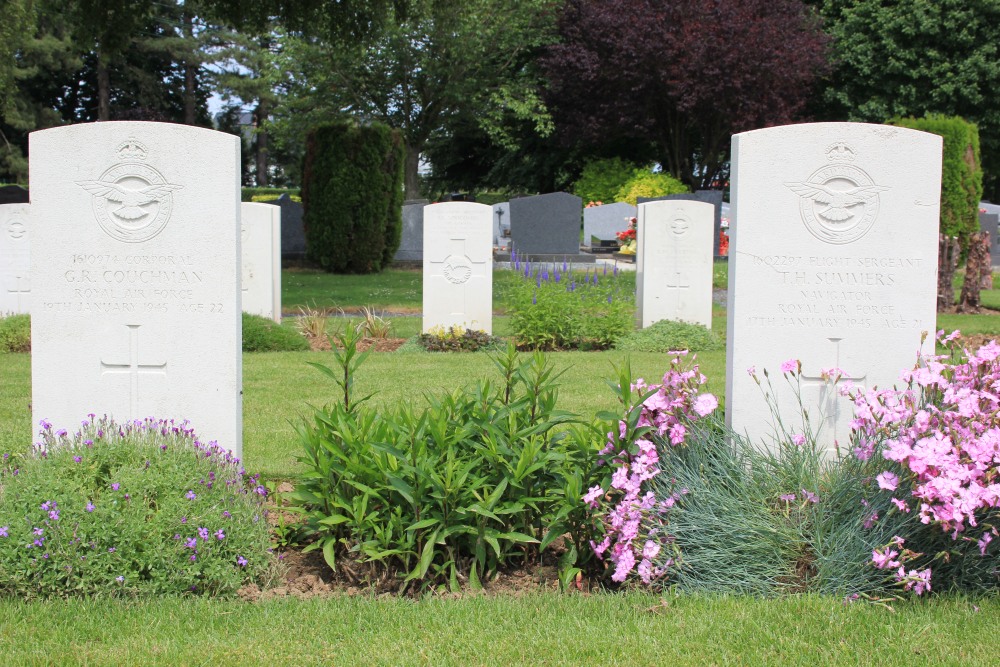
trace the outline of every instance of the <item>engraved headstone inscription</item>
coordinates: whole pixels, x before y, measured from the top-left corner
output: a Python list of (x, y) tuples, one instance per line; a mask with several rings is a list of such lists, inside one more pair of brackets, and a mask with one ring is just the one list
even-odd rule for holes
[(582, 205), (580, 197), (563, 192), (558, 192), (535, 196), (517, 198), (510, 200), (511, 241), (514, 249), (520, 256), (543, 255), (578, 255), (580, 251), (580, 240)]
[(468, 202), (450, 202), (430, 205), (424, 208), (423, 291), (423, 333), (438, 328), (460, 327), (492, 333), (492, 206)]
[(617, 234), (628, 229), (630, 219), (637, 216), (637, 208), (626, 202), (619, 202), (615, 203), (588, 207), (583, 209), (584, 223), (584, 231), (583, 246), (592, 247), (594, 237), (603, 241), (617, 241)]
[(32, 251), (32, 393), (35, 424), (44, 417), (56, 427), (72, 429), (89, 413), (106, 414), (118, 420), (153, 418), (187, 419), (203, 441), (215, 441), (240, 457), (242, 430), (239, 137), (185, 125), (145, 122), (101, 122), (48, 129), (30, 134), (30, 168)]
[(768, 383), (759, 384), (747, 369), (755, 369), (758, 381), (767, 369), (777, 410), (785, 427), (801, 433), (803, 422), (795, 393), (782, 379), (782, 362), (800, 360), (803, 369), (798, 379), (802, 402), (819, 445), (826, 450), (849, 447), (851, 404), (838, 391), (847, 381), (861, 387), (892, 387), (903, 370), (912, 367), (920, 354), (934, 353), (936, 283), (942, 138), (935, 135), (898, 127), (849, 123), (818, 123), (767, 128), (734, 135), (732, 146), (734, 222), (731, 231), (728, 306), (726, 420), (734, 429), (771, 446), (776, 422), (763, 395)]
[(241, 203), (242, 288), (242, 311), (281, 322), (281, 208), (263, 203)]
[(699, 324), (711, 329), (713, 263), (712, 250), (713, 208), (711, 204), (695, 201), (674, 200), (645, 203), (638, 206), (636, 285), (637, 319), (640, 327), (645, 328), (660, 320), (680, 321)]
[(28, 204), (0, 204), (0, 316), (12, 314), (25, 314), (30, 312), (31, 294), (29, 270), (30, 266), (30, 229), (29, 216), (30, 208)]
[(654, 201), (669, 200), (690, 200), (710, 203), (715, 207), (714, 218), (713, 253), (714, 257), (720, 257), (720, 234), (722, 218), (723, 194), (722, 190), (698, 190), (693, 193), (686, 193), (667, 195), (662, 197), (652, 198), (647, 198), (639, 197), (636, 201), (640, 204)]

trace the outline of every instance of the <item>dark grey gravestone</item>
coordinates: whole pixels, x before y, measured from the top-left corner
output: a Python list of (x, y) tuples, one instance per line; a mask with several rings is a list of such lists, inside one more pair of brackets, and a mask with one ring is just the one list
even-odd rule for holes
[(27, 190), (17, 185), (10, 185), (8, 186), (0, 186), (0, 205), (7, 204), (26, 204), (30, 203), (29, 195)]
[(992, 266), (1000, 266), (1000, 228), (1000, 215), (993, 213), (986, 213), (980, 212), (979, 217), (980, 229), (985, 232), (989, 232), (990, 236), (990, 246), (991, 262)]
[(303, 220), (303, 207), (301, 203), (292, 200), (287, 193), (281, 195), (278, 199), (265, 202), (269, 204), (276, 205), (281, 209), (281, 254), (283, 260), (300, 260), (305, 258), (306, 250), (306, 245)]
[(713, 251), (715, 258), (719, 257), (719, 247), (721, 223), (721, 209), (723, 201), (723, 192), (718, 190), (699, 190), (693, 193), (677, 194), (654, 198), (647, 198), (639, 197), (636, 203), (641, 204), (647, 202), (666, 200), (690, 200), (704, 202), (712, 204), (715, 208)]
[(545, 255), (578, 255), (580, 251), (580, 236), (582, 212), (582, 202), (580, 197), (562, 192), (513, 199), (510, 202), (510, 222), (512, 246), (520, 256)]
[(425, 200), (409, 200), (402, 206), (402, 233), (400, 245), (394, 256), (394, 261), (405, 262), (417, 262), (423, 260), (423, 209), (429, 202)]

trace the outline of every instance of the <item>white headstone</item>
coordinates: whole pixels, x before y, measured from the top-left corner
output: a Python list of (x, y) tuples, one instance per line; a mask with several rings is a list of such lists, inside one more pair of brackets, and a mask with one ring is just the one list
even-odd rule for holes
[(242, 311), (265, 317), (281, 323), (281, 209), (276, 206), (260, 203), (241, 203), (242, 284)]
[(237, 136), (189, 126), (146, 122), (103, 122), (50, 129), (30, 134), (30, 188), (32, 195), (32, 385), (34, 418), (72, 431), (89, 412), (122, 420), (148, 417), (188, 419), (203, 442), (214, 441), (241, 456), (242, 414), (240, 272), (240, 144)]
[(449, 328), (455, 326), (492, 333), (492, 222), (493, 210), (489, 205), (467, 202), (450, 202), (430, 205), (424, 208), (423, 293), (423, 331), (427, 332), (437, 327)]
[(31, 298), (31, 285), (29, 273), (30, 261), (30, 233), (29, 213), (30, 209), (28, 204), (0, 204), (0, 317), (11, 314), (22, 314), (29, 313)]
[(802, 361), (801, 400), (822, 448), (849, 447), (851, 404), (821, 370), (838, 367), (844, 371), (843, 379), (861, 387), (892, 387), (902, 370), (912, 367), (920, 353), (933, 353), (942, 147), (940, 136), (891, 126), (845, 123), (820, 123), (769, 128), (734, 135), (732, 149), (734, 222), (730, 228), (726, 403), (728, 424), (755, 439), (767, 439), (775, 429), (761, 389), (747, 371), (753, 366), (761, 382), (767, 369), (782, 419), (788, 432), (804, 432), (797, 399), (782, 378), (781, 364), (790, 358)]
[(625, 202), (619, 202), (597, 206), (585, 207), (583, 211), (584, 225), (583, 246), (592, 247), (592, 236), (602, 240), (617, 240), (617, 234), (628, 229), (630, 219), (637, 216), (637, 207)]
[(687, 200), (662, 200), (638, 205), (637, 234), (636, 294), (639, 325), (644, 328), (660, 320), (684, 321), (711, 328), (712, 302), (714, 207), (709, 203)]

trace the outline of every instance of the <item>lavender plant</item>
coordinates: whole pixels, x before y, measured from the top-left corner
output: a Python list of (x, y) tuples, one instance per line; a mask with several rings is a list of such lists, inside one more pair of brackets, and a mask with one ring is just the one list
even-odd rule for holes
[(27, 455), (5, 455), (0, 470), (0, 593), (27, 598), (81, 596), (139, 597), (166, 594), (217, 595), (231, 593), (247, 582), (261, 582), (272, 566), (263, 501), (266, 491), (256, 476), (248, 475), (237, 460), (213, 442), (202, 444), (188, 424), (150, 418), (120, 424), (91, 414), (74, 435), (41, 422), (40, 440)]

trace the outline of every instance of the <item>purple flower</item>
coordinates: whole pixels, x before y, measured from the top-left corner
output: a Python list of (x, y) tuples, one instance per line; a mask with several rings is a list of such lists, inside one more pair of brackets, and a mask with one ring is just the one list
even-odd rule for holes
[(111, 486), (112, 490), (116, 491), (119, 490), (120, 486), (120, 484), (116, 482), (115, 482), (111, 484)]
[(86, 506), (85, 507), (86, 512), (91, 513), (96, 509), (94, 504), (92, 502), (88, 502)]
[(116, 577), (116, 581), (120, 583), (123, 583), (124, 581), (124, 577), (120, 575), (121, 576)]
[(42, 546), (44, 542), (44, 538), (39, 538), (34, 540), (33, 544), (36, 546), (40, 547)]
[(185, 495), (186, 498), (190, 500), (195, 500), (197, 496), (193, 491), (194, 490), (188, 490), (188, 491)]
[(196, 557), (197, 558), (196, 554), (192, 554), (190, 557), (190, 559), (192, 562), (196, 561)]
[(243, 557), (238, 555), (237, 560), (237, 564), (241, 567), (245, 567), (248, 563), (248, 561)]
[(44, 529), (37, 527), (33, 529), (33, 533), (40, 536), (44, 534)]
[(57, 510), (53, 510), (49, 512), (49, 518), (54, 521), (58, 521), (60, 517), (58, 512)]
[(180, 522), (180, 523), (185, 524), (187, 523), (187, 517), (181, 517)]
[(78, 463), (82, 462), (82, 457), (78, 456), (74, 456), (73, 458), (74, 462)]
[(783, 494), (779, 496), (779, 499), (786, 502), (790, 502), (795, 500), (796, 498), (796, 494)]
[(780, 369), (782, 373), (793, 373), (797, 371), (800, 367), (800, 362), (793, 358), (789, 359), (782, 363)]
[(804, 499), (812, 503), (818, 503), (818, 496), (815, 494), (803, 488), (804, 489), (800, 489)]
[(800, 447), (804, 445), (806, 441), (806, 438), (804, 434), (794, 434), (791, 439), (793, 444), (798, 447)]
[(116, 548), (114, 547), (109, 547), (108, 549), (108, 553), (114, 553), (116, 550)]
[(225, 539), (225, 535), (222, 529), (220, 529), (214, 533), (215, 538), (220, 541)]
[(229, 518), (231, 517), (231, 513), (227, 510), (225, 510), (222, 512), (222, 516), (225, 518)]
[(9, 526), (0, 526), (0, 537), (6, 537), (10, 536), (8, 534)]
[(47, 511), (51, 509), (52, 505), (52, 503), (48, 501), (47, 501), (43, 503), (42, 503), (40, 507), (43, 511)]
[(185, 542), (185, 546), (192, 549), (196, 548), (197, 544), (197, 539), (192, 537), (193, 538), (188, 538)]
[(199, 536), (203, 541), (208, 541), (209, 531), (206, 527), (199, 527), (197, 532)]

